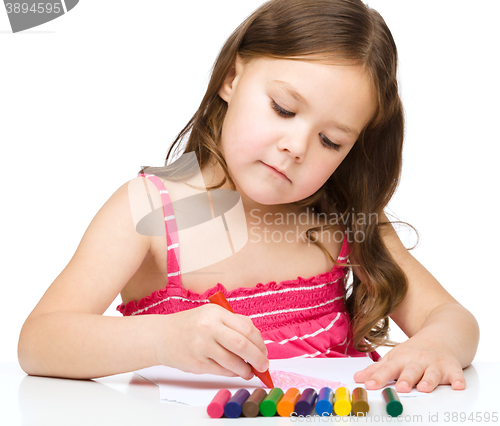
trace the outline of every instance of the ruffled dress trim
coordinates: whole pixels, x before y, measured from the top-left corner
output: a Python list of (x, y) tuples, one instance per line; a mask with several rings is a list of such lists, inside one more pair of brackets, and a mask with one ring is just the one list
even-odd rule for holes
[[(359, 352), (353, 348), (350, 321), (345, 305), (345, 277), (349, 267), (336, 265), (329, 271), (307, 278), (299, 277), (295, 279), (260, 283), (252, 287), (240, 287), (229, 291), (220, 283), (200, 294), (182, 287), (179, 263), (179, 251), (175, 218), (168, 192), (159, 177), (149, 174), (142, 174), (155, 184), (162, 198), (167, 238), (167, 258), (168, 284), (164, 287), (139, 300), (120, 304), (116, 309), (125, 316), (152, 314), (171, 314), (200, 306), (209, 302), (208, 298), (219, 291), (223, 292), (235, 313), (250, 317), (255, 325), (260, 331), (269, 352), (269, 359), (301, 357), (336, 357), (369, 356), (376, 361), (379, 357), (376, 352), (368, 354)], [(346, 234), (336, 263), (346, 263), (350, 252)]]
[[(234, 312), (245, 314), (237, 311), (235, 301), (238, 306), (242, 298), (246, 299), (250, 297), (263, 296), (270, 297), (274, 292), (278, 296), (287, 293), (300, 292), (300, 298), (304, 297), (303, 291), (307, 289), (317, 290), (318, 286), (325, 286), (345, 277), (347, 267), (335, 265), (331, 270), (308, 278), (299, 277), (293, 280), (275, 281), (270, 281), (266, 284), (260, 283), (253, 287), (239, 287), (229, 291), (220, 283), (200, 294), (186, 289), (179, 283), (169, 283), (163, 288), (155, 291), (151, 294), (137, 301), (129, 301), (126, 305), (120, 304), (117, 308), (124, 316), (143, 314), (162, 303), (180, 301), (189, 301), (195, 307), (209, 302), (207, 298), (221, 290), (232, 305)], [(344, 263), (348, 256), (349, 248), (345, 236), (343, 245), (336, 262)], [(331, 286), (337, 288), (333, 297), (345, 297), (342, 286)], [(319, 296), (316, 291), (315, 296)]]

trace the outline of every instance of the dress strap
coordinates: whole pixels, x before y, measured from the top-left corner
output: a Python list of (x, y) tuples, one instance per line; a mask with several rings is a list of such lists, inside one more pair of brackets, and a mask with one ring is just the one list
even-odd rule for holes
[(161, 197), (164, 216), (167, 241), (167, 267), (169, 284), (180, 284), (179, 249), (179, 244), (177, 226), (171, 200), (169, 194), (162, 181), (155, 174), (145, 174), (143, 173), (138, 175), (140, 176), (148, 178), (157, 188)]
[(347, 230), (345, 230), (344, 235), (342, 246), (339, 255), (337, 259), (337, 262), (345, 262), (348, 258), (350, 253), (350, 249), (348, 241), (348, 234)]

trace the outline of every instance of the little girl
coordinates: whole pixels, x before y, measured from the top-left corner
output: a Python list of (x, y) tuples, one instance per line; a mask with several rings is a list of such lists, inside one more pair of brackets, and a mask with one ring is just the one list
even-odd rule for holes
[[(205, 96), (197, 112), (177, 137), (169, 151), (164, 168), (143, 168), (137, 177), (121, 186), (96, 214), (69, 264), (52, 284), (24, 323), (19, 340), (19, 363), (27, 374), (74, 378), (94, 378), (162, 364), (193, 373), (208, 373), (250, 379), (253, 375), (246, 361), (262, 372), (268, 368), (268, 359), (299, 357), (343, 357), (370, 356), (375, 362), (353, 378), (371, 390), (397, 379), (396, 390), (407, 393), (415, 385), (419, 391), (430, 392), (439, 384), (450, 384), (457, 390), (466, 388), (462, 370), (472, 362), (480, 337), (477, 322), (404, 247), (383, 211), (398, 186), (401, 171), (403, 138), (403, 111), (397, 87), (397, 50), (390, 32), (381, 16), (359, 0), (272, 0), (262, 5), (236, 29), (219, 52)], [(217, 190), (237, 191), (244, 214), (245, 243), (241, 248), (230, 242), (231, 256), (204, 263), (223, 246), (190, 228), (203, 251), (188, 247), (182, 233), (186, 210), (178, 207), (183, 179), (189, 176), (187, 158), (193, 158), (209, 191), (210, 207)], [(388, 340), (389, 316), (410, 338), (397, 345)], [(152, 207), (161, 212), (146, 233), (139, 225), (140, 212)], [(209, 303), (208, 297), (222, 289), (236, 314)], [(117, 308), (124, 317), (102, 316), (119, 292), (124, 302)], [(168, 163), (173, 147), (187, 137), (184, 153), (177, 161)], [(395, 346), (382, 359), (374, 350), (380, 345)], [(227, 215), (226, 230), (235, 225)], [(187, 268), (190, 258), (199, 266)]]

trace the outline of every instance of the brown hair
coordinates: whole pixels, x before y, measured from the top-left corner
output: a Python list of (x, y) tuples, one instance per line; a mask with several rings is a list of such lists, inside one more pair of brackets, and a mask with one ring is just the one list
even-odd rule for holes
[[(363, 130), (350, 152), (324, 185), (315, 193), (293, 205), (313, 208), (317, 213), (339, 214), (348, 235), (351, 251), (351, 262), (355, 260), (367, 281), (361, 281), (354, 273), (345, 304), (352, 322), (354, 347), (362, 351), (371, 351), (381, 344), (394, 345), (388, 338), (388, 317), (403, 299), (407, 290), (407, 277), (391, 256), (381, 238), (381, 227), (391, 224), (358, 220), (380, 215), (396, 190), (400, 179), (404, 130), (403, 107), (398, 93), (397, 72), (397, 49), (391, 34), (382, 17), (360, 0), (272, 0), (263, 4), (234, 31), (222, 48), (214, 64), (206, 93), (197, 111), (172, 144), (166, 158), (166, 165), (172, 151), (190, 132), (184, 152), (195, 152), (200, 168), (210, 160), (218, 162), (226, 176), (219, 184), (206, 189), (220, 188), (227, 180), (232, 188), (236, 190), (219, 147), (223, 122), (227, 109), (227, 104), (218, 93), (238, 54), (244, 62), (260, 57), (309, 61), (330, 61), (366, 67), (372, 78), (377, 96), (376, 114)], [(332, 228), (334, 224), (307, 229), (307, 239), (319, 246), (333, 262), (337, 264), (326, 248), (313, 237), (317, 231)], [(163, 176), (169, 175), (165, 168), (147, 168), (148, 172)], [(352, 237), (363, 235), (362, 241)], [(357, 220), (345, 220), (350, 216)]]

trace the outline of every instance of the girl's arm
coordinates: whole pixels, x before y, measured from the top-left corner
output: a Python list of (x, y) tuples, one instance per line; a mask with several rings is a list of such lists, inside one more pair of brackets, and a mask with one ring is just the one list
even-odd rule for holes
[(19, 362), (25, 373), (36, 375), (81, 378), (89, 378), (128, 371), (154, 364), (153, 334), (154, 317), (131, 318), (105, 317), (101, 316), (149, 254), (152, 238), (135, 233), (128, 201), (127, 183), (116, 191), (98, 212), (86, 231), (72, 259), (51, 285), (26, 320), (20, 334), (18, 349)]
[[(407, 393), (415, 384), (420, 392), (431, 392), (438, 384), (451, 384), (454, 389), (465, 389), (465, 382), (462, 369), (468, 366), (474, 358), (479, 340), (479, 326), (473, 315), (454, 299), (426, 269), (406, 250), (391, 224), (383, 233), (383, 240), (394, 259), (404, 271), (408, 279), (408, 291), (406, 297), (390, 316), (410, 339), (398, 345), (389, 352), (378, 362), (357, 373), (354, 377), (357, 382), (364, 382), (367, 389), (378, 389), (390, 381), (397, 380), (396, 390)], [(388, 221), (386, 215), (382, 214), (381, 221)], [(359, 272), (355, 267), (354, 272), (358, 276)]]
[[(140, 315), (128, 317), (104, 317), (104, 312), (138, 269), (147, 256), (151, 256), (151, 238), (136, 232), (129, 203), (128, 182), (115, 192), (95, 216), (84, 235), (71, 261), (50, 286), (25, 322), (20, 334), (18, 349), (19, 364), (27, 374), (83, 379), (100, 377), (162, 364), (197, 373), (209, 373), (252, 378), (251, 368), (242, 360), (247, 360), (260, 370), (267, 369), (266, 349), (259, 332), (248, 318), (230, 313), (219, 307), (209, 304), (192, 310), (169, 315)], [(149, 192), (158, 198), (156, 205), (162, 205), (153, 185)]]

